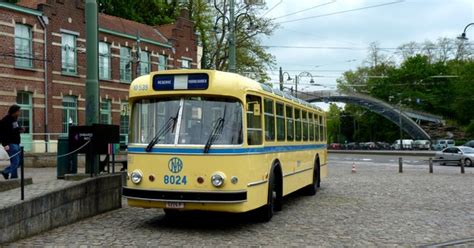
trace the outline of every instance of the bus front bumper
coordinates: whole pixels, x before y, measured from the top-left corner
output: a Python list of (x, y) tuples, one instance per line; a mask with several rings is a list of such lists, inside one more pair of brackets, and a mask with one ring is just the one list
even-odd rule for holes
[(217, 192), (188, 191), (172, 191), (152, 190), (131, 188), (127, 187), (123, 187), (123, 196), (132, 199), (143, 200), (148, 201), (171, 202), (182, 202), (205, 203), (241, 203), (247, 201), (247, 191)]

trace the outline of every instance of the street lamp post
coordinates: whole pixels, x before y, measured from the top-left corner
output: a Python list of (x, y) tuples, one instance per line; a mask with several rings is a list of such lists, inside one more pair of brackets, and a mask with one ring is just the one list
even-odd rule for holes
[(313, 75), (311, 73), (304, 71), (303, 72), (299, 73), (301, 74), (295, 75), (295, 96), (298, 97), (298, 87), (299, 79), (302, 77), (311, 77), (310, 84), (314, 84), (315, 82), (313, 78)]
[(280, 87), (280, 91), (283, 91), (284, 89), (284, 84), (283, 86), (284, 80), (285, 73), (287, 76), (287, 81), (288, 81), (292, 80), (290, 74), (288, 72), (284, 72), (282, 71), (282, 67), (280, 67), (279, 70), (279, 79)]
[(460, 36), (456, 37), (461, 40), (468, 40), (468, 38), (466, 36), (466, 32), (468, 28), (469, 27), (473, 25), (474, 25), (474, 23), (469, 23), (464, 29), (462, 34)]
[(229, 0), (230, 9), (229, 14), (230, 12), (229, 19), (229, 71), (232, 72), (236, 72), (236, 54), (235, 33), (234, 31), (235, 27), (235, 0)]

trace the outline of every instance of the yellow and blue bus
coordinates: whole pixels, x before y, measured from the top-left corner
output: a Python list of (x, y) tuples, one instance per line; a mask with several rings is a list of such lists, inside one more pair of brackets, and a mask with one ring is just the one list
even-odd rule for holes
[(304, 101), (240, 75), (212, 70), (167, 70), (143, 75), (131, 83), (129, 98), (131, 109), (128, 151), (128, 177), (123, 192), (130, 206), (149, 208), (163, 208), (168, 215), (183, 210), (195, 210), (233, 212), (245, 212), (254, 210), (262, 220), (269, 221), (274, 212), (280, 210), (283, 196), (302, 189), (309, 195), (315, 195), (322, 179), (327, 173), (326, 117), (323, 111)]

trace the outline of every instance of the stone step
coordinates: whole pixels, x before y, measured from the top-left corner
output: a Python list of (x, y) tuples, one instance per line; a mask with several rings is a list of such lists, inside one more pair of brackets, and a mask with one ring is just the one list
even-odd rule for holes
[[(21, 187), (21, 180), (19, 179), (8, 179), (10, 180), (0, 181), (0, 192), (2, 192), (17, 188)], [(31, 185), (33, 182), (32, 178), (24, 178), (24, 185)]]

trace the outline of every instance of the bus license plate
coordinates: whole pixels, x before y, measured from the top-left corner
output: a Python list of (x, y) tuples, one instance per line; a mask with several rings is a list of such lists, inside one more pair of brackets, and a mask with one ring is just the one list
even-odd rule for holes
[(173, 209), (180, 209), (184, 208), (184, 203), (178, 202), (166, 202), (166, 208)]

